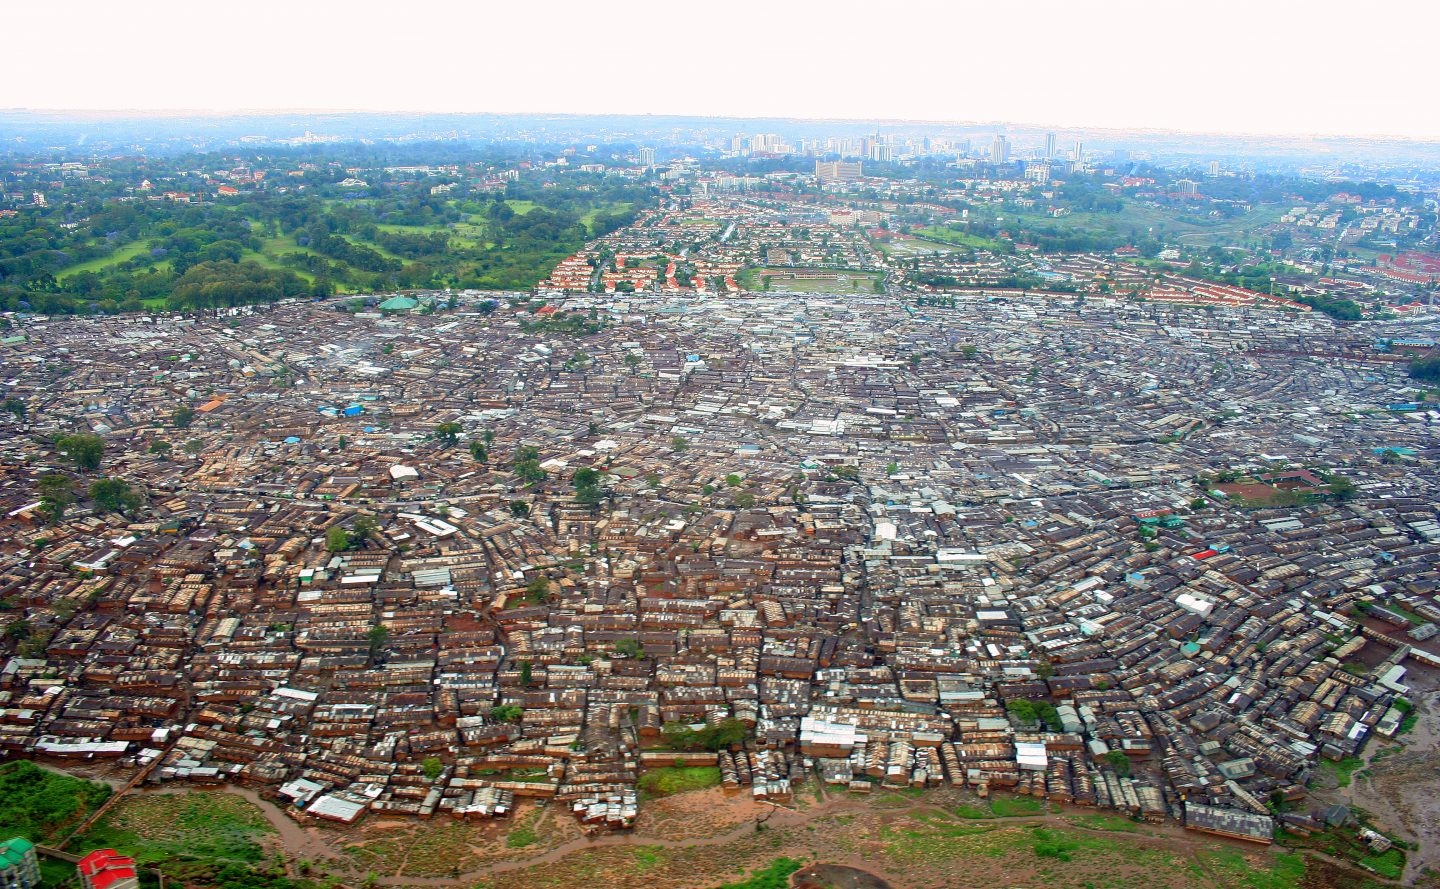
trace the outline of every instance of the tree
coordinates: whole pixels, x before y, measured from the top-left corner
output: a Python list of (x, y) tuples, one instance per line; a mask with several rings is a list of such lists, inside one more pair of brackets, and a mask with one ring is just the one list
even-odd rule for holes
[(730, 487), (739, 487), (742, 482), (742, 477), (736, 473), (726, 474), (724, 480), (726, 485)]
[(705, 749), (713, 751), (728, 749), (743, 742), (750, 731), (744, 722), (733, 718), (726, 718), (713, 725), (707, 725), (697, 730), (682, 723), (667, 723), (662, 729), (662, 735), (667, 745), (673, 750), (690, 750)]
[(603, 476), (601, 472), (590, 467), (582, 467), (575, 472), (572, 480), (576, 493), (577, 501), (583, 505), (593, 508), (598, 506), (605, 500), (606, 492), (601, 482)]
[(509, 510), (512, 515), (518, 518), (522, 518), (527, 517), (530, 513), (530, 508), (529, 504), (522, 500), (512, 500), (509, 505)]
[(756, 498), (754, 494), (748, 491), (739, 491), (734, 495), (733, 500), (736, 507), (743, 509), (748, 509), (754, 507), (756, 503)]
[(443, 442), (448, 445), (454, 445), (458, 439), (458, 435), (463, 431), (463, 427), (459, 422), (450, 421), (441, 423), (436, 426), (434, 431), (436, 436)]
[(484, 464), (488, 464), (488, 451), (485, 445), (479, 440), (473, 440), (470, 444), (469, 450), (473, 459), (480, 463)]
[(342, 552), (350, 548), (350, 536), (346, 529), (337, 524), (328, 529), (326, 536), (326, 544), (328, 552)]
[(676, 435), (671, 438), (671, 449), (676, 452), (681, 452), (687, 450), (689, 446), (688, 440), (682, 436)]
[(18, 419), (22, 421), (26, 419), (27, 411), (27, 407), (24, 401), (18, 398), (11, 397), (3, 400), (0, 404), (0, 410), (10, 413)]
[(1131, 770), (1131, 763), (1127, 754), (1121, 750), (1112, 750), (1103, 755), (1103, 759), (1114, 769), (1119, 777), (1129, 777)]
[(72, 435), (61, 435), (55, 441), (56, 448), (73, 462), (77, 468), (93, 470), (99, 467), (103, 456), (104, 442), (100, 436), (88, 433), (80, 433)]
[(525, 589), (524, 600), (527, 604), (536, 605), (542, 604), (547, 600), (550, 590), (550, 581), (541, 575), (528, 583)]
[(388, 641), (389, 635), (388, 627), (383, 624), (377, 623), (367, 633), (368, 650), (367, 665), (373, 667), (379, 662), (380, 656)]
[(545, 470), (540, 466), (539, 457), (539, 448), (532, 446), (522, 446), (516, 449), (512, 470), (524, 483), (530, 484), (542, 481), (548, 476)]
[(427, 779), (433, 782), (440, 776), (444, 768), (443, 762), (437, 757), (432, 756), (426, 758), (422, 763), (423, 772)]
[(642, 358), (637, 354), (633, 352), (627, 352), (622, 359), (625, 366), (631, 370), (632, 374), (635, 374), (642, 363)]
[(174, 410), (171, 416), (171, 423), (174, 427), (183, 429), (188, 427), (192, 424), (195, 413), (193, 409), (187, 405), (183, 405)]
[(169, 455), (172, 449), (172, 445), (168, 441), (161, 439), (154, 439), (151, 443), (148, 449), (149, 453), (163, 458)]
[(37, 488), (41, 498), (41, 510), (51, 523), (58, 523), (74, 500), (74, 480), (70, 477), (56, 472), (40, 477)]
[(1355, 498), (1358, 493), (1357, 487), (1350, 479), (1333, 473), (1328, 479), (1330, 492), (1339, 501), (1347, 501)]
[(523, 687), (530, 687), (533, 683), (533, 669), (530, 661), (526, 660), (520, 662), (520, 682)]
[(1417, 358), (1411, 361), (1408, 367), (1408, 375), (1414, 379), (1427, 382), (1440, 382), (1440, 353), (1426, 358)]
[(129, 515), (141, 506), (143, 501), (139, 494), (133, 491), (125, 480), (113, 478), (102, 478), (91, 484), (89, 491), (90, 497), (101, 510), (108, 512), (117, 512), (123, 515)]
[[(517, 723), (523, 718), (523, 707), (513, 704), (504, 704), (492, 708), (490, 712), (490, 720), (495, 723)], [(523, 662), (522, 667), (527, 666), (529, 662)]]
[(356, 517), (352, 524), (352, 532), (350, 536), (352, 546), (358, 545), (370, 537), (378, 528), (378, 523), (375, 517), (363, 514)]
[(638, 660), (645, 659), (645, 653), (639, 641), (633, 638), (626, 638), (618, 641), (615, 645), (615, 653), (618, 655)]
[(1015, 699), (1007, 702), (1006, 707), (1007, 711), (1023, 724), (1033, 724), (1038, 720), (1034, 705), (1031, 701), (1023, 699)]

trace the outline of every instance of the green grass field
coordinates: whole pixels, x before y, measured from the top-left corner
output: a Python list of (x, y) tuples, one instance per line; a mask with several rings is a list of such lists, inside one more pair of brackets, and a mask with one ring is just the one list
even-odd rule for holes
[(1339, 788), (1349, 787), (1353, 775), (1365, 765), (1364, 761), (1356, 757), (1348, 757), (1338, 761), (1326, 760), (1321, 761), (1322, 769), (1334, 776)]
[(996, 796), (984, 803), (973, 806), (967, 805), (958, 807), (955, 814), (965, 819), (981, 819), (1029, 816), (1043, 814), (1047, 811), (1047, 804), (1040, 800), (1028, 797)]
[(615, 202), (604, 206), (591, 209), (581, 216), (581, 221), (593, 235), (593, 227), (596, 216), (602, 213), (616, 213), (628, 211), (632, 208), (633, 204), (629, 202)]
[(713, 766), (685, 767), (671, 766), (646, 772), (640, 778), (638, 785), (643, 797), (652, 798), (718, 786), (721, 780), (719, 767)]
[(1000, 250), (1000, 244), (996, 241), (943, 226), (928, 226), (930, 227), (916, 229), (913, 233), (918, 236), (934, 241), (959, 247), (969, 247), (978, 249), (993, 250)]
[(795, 268), (791, 269), (763, 268), (744, 269), (737, 278), (737, 283), (746, 289), (773, 292), (834, 293), (874, 293), (877, 282), (881, 279), (882, 273), (862, 271)]
[(375, 225), (377, 230), (390, 233), (421, 234), (445, 233), (451, 230), (451, 226), (444, 224), (416, 225), (407, 225), (383, 223)]
[(56, 273), (56, 280), (62, 280), (84, 272), (99, 272), (111, 267), (125, 262), (148, 251), (148, 239), (128, 243), (117, 248), (108, 255), (70, 266), (63, 269)]
[(261, 812), (245, 799), (222, 792), (188, 792), (179, 794), (133, 796), (123, 800), (88, 833), (77, 841), (78, 849), (114, 848), (137, 859), (142, 864), (160, 864), (179, 857), (228, 861), (257, 862), (264, 856), (257, 839), (274, 831)]
[(778, 858), (765, 867), (754, 870), (747, 878), (739, 882), (725, 884), (718, 889), (784, 889), (790, 885), (790, 875), (802, 868), (802, 861), (789, 858)]
[(931, 240), (917, 239), (910, 240), (900, 240), (881, 244), (880, 249), (888, 255), (895, 257), (903, 257), (926, 256), (936, 253), (949, 253), (957, 251), (957, 246)]

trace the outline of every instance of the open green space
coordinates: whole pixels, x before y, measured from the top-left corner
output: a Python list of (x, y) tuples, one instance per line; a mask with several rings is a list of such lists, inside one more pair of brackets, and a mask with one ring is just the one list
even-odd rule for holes
[(896, 258), (907, 258), (919, 256), (929, 256), (936, 253), (951, 253), (959, 249), (956, 245), (948, 244), (941, 241), (913, 238), (879, 243), (879, 248), (889, 256)]
[(142, 239), (119, 246), (107, 255), (65, 267), (55, 274), (56, 279), (61, 281), (78, 274), (86, 272), (99, 272), (126, 262), (149, 251), (149, 241)]
[[(1224, 217), (1197, 216), (1194, 208), (1182, 206), (1165, 206), (1127, 199), (1118, 211), (1077, 210), (1057, 218), (1039, 207), (990, 206), (973, 209), (970, 222), (980, 229), (1009, 231), (1018, 240), (1030, 240), (1023, 234), (1028, 231), (1049, 231), (1061, 234), (1087, 235), (1099, 239), (1127, 243), (1148, 239), (1159, 241), (1177, 241), (1191, 247), (1238, 245), (1260, 238), (1261, 230), (1279, 220), (1288, 208), (1277, 205), (1259, 205), (1239, 215)], [(962, 232), (963, 239), (955, 240), (956, 230), (947, 228), (916, 229), (916, 234), (965, 246), (982, 247), (973, 240), (980, 236)]]
[(875, 293), (883, 274), (879, 272), (836, 269), (755, 267), (742, 270), (736, 282), (746, 289), (770, 292), (836, 293)]
[(764, 868), (756, 869), (744, 880), (737, 882), (724, 884), (718, 889), (784, 889), (790, 885), (790, 876), (802, 867), (802, 862), (791, 858), (778, 858)]
[(1201, 868), (1216, 875), (1224, 885), (1243, 887), (1247, 889), (1292, 889), (1300, 885), (1306, 870), (1304, 856), (1294, 853), (1279, 853), (1274, 856), (1271, 867), (1267, 869), (1257, 869), (1239, 851), (1218, 848), (1199, 853), (1198, 857)]
[(62, 886), (69, 885), (75, 885), (76, 877), (76, 866), (66, 861), (42, 856), (39, 859), (41, 882), (41, 889), (57, 889)]
[(1048, 811), (1048, 806), (1044, 801), (1028, 797), (996, 796), (979, 805), (968, 805), (957, 807), (956, 814), (965, 819), (980, 819), (1028, 816), (1042, 814)]
[(1066, 820), (1078, 827), (1093, 830), (1120, 832), (1135, 832), (1137, 828), (1136, 822), (1121, 816), (1097, 814), (1088, 814), (1069, 817)]
[(261, 841), (275, 831), (261, 812), (244, 798), (222, 792), (193, 791), (174, 794), (150, 794), (127, 797), (90, 830), (71, 844), (71, 850), (81, 854), (99, 848), (112, 848), (135, 859), (140, 866), (158, 868), (169, 877), (191, 887), (219, 887), (223, 889), (300, 889), (301, 884), (286, 877), (283, 866), (267, 855)]
[(943, 244), (959, 247), (967, 247), (979, 249), (994, 250), (1000, 249), (1000, 244), (996, 240), (972, 234), (959, 229), (954, 229), (947, 226), (930, 226), (915, 229), (913, 233), (926, 239)]
[(314, 274), (302, 269), (292, 269), (282, 264), (271, 254), (247, 250), (242, 255), (242, 261), (247, 260), (253, 261), (265, 268), (273, 270), (287, 270), (292, 271), (308, 283), (314, 283)]
[(1305, 835), (1281, 831), (1280, 840), (1289, 848), (1314, 850), (1334, 858), (1358, 864), (1390, 879), (1399, 879), (1403, 874), (1406, 863), (1406, 852), (1398, 846), (1393, 846), (1382, 853), (1376, 853), (1361, 839), (1354, 824)]
[(445, 224), (424, 224), (410, 225), (390, 223), (378, 223), (375, 227), (380, 231), (389, 233), (410, 234), (421, 233), (425, 234), (446, 233), (452, 230), (453, 226)]
[(581, 221), (593, 235), (596, 218), (603, 214), (614, 214), (627, 212), (633, 208), (633, 204), (629, 202), (614, 202), (603, 206), (592, 208), (581, 216)]
[(1321, 768), (1334, 778), (1338, 787), (1344, 788), (1350, 785), (1353, 775), (1364, 767), (1364, 761), (1357, 757), (1347, 757), (1340, 760), (1321, 760)]
[(663, 768), (650, 770), (641, 775), (638, 784), (641, 793), (647, 797), (652, 798), (718, 786), (721, 780), (720, 769), (715, 766), (671, 766)]
[(0, 837), (21, 836), (38, 843), (45, 844), (61, 841), (109, 797), (112, 790), (107, 786), (48, 771), (28, 761), (21, 760), (0, 765)]
[[(80, 223), (60, 206), (40, 208), (0, 223), (0, 309), (55, 314), (115, 313), (164, 308), (187, 309), (271, 302), (287, 298), (439, 287), (518, 290), (531, 288), (589, 239), (629, 224), (638, 209), (653, 205), (658, 192), (651, 184), (588, 180), (578, 184), (561, 173), (537, 171), (508, 183), (504, 194), (478, 194), (453, 199), (431, 194), (425, 182), (382, 182), (359, 195), (308, 171), (303, 190), (247, 191), (222, 201), (211, 201), (202, 193), (197, 202), (116, 200), (109, 191), (92, 193), (89, 181), (66, 186), (67, 196), (89, 213)], [(370, 170), (374, 157), (352, 157), (358, 170)], [(123, 165), (111, 173), (121, 177), (135, 173)], [(273, 173), (294, 173), (286, 160)], [(335, 148), (333, 152), (350, 157), (350, 148)]]
[(979, 863), (986, 859), (1000, 859), (1027, 885), (1102, 886), (1118, 889), (1138, 889), (1159, 886), (1222, 886), (1234, 889), (1300, 889), (1306, 868), (1305, 858), (1298, 853), (1264, 851), (1250, 856), (1219, 844), (1196, 850), (1193, 858), (1159, 842), (1148, 842), (1134, 832), (1089, 824), (1063, 827), (1028, 823), (964, 820), (954, 821), (939, 812), (912, 816), (881, 828), (882, 857), (891, 873), (904, 873), (916, 867), (942, 867), (967, 859), (976, 860), (975, 871), (991, 866)]
[(507, 835), (505, 842), (507, 847), (513, 849), (524, 848), (539, 842), (540, 838), (536, 828), (542, 814), (541, 810), (535, 809), (515, 823)]
[(274, 831), (260, 811), (247, 801), (235, 795), (217, 792), (187, 792), (179, 794), (161, 794), (134, 796), (122, 801), (85, 835), (76, 841), (76, 845), (85, 849), (114, 848), (146, 865), (159, 864), (181, 857), (252, 862), (262, 859), (263, 851), (257, 839)]

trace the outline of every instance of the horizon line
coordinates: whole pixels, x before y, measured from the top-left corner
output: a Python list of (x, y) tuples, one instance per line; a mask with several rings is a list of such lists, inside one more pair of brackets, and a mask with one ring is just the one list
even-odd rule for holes
[(1043, 131), (1079, 131), (1098, 134), (1162, 135), (1321, 141), (1378, 141), (1440, 146), (1440, 137), (1430, 138), (1393, 134), (1367, 134), (1310, 132), (1302, 133), (1263, 132), (1238, 130), (1190, 130), (1137, 126), (1093, 126), (997, 120), (947, 120), (912, 118), (845, 117), (822, 117), (653, 112), (498, 111), (456, 110), (395, 110), (352, 108), (172, 108), (156, 109), (134, 108), (45, 108), (15, 106), (0, 109), (0, 114), (43, 114), (80, 117), (90, 116), (174, 118), (192, 116), (226, 118), (321, 115), (422, 117), (439, 115), (504, 117), (621, 118), (689, 118), (718, 121), (778, 121), (808, 123), (874, 124), (888, 126), (987, 127)]

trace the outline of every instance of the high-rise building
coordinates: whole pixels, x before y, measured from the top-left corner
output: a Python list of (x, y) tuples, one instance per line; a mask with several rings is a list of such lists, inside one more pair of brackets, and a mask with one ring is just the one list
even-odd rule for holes
[(1056, 156), (1056, 135), (1053, 133), (1046, 133), (1045, 143), (1044, 160), (1053, 160)]
[(833, 161), (829, 162), (817, 161), (815, 167), (815, 174), (818, 180), (822, 182), (859, 180), (862, 176), (862, 163), (858, 162)]
[(1077, 163), (1083, 162), (1083, 153), (1084, 153), (1082, 141), (1077, 140), (1074, 144), (1072, 159)]
[(1009, 162), (1010, 154), (1010, 146), (1008, 137), (1002, 134), (996, 134), (992, 141), (990, 159), (993, 164), (1004, 164)]
[(1192, 180), (1182, 179), (1175, 182), (1175, 191), (1180, 194), (1185, 195), (1193, 195), (1198, 193), (1198, 183)]
[(33, 843), (24, 838), (17, 837), (0, 843), (0, 889), (35, 889), (40, 885), (41, 877), (37, 857)]
[(1211, 161), (1209, 165), (1209, 175), (1212, 177), (1218, 177), (1220, 174), (1220, 161)]
[(639, 148), (639, 161), (642, 166), (654, 166), (656, 155), (655, 149), (647, 147)]

